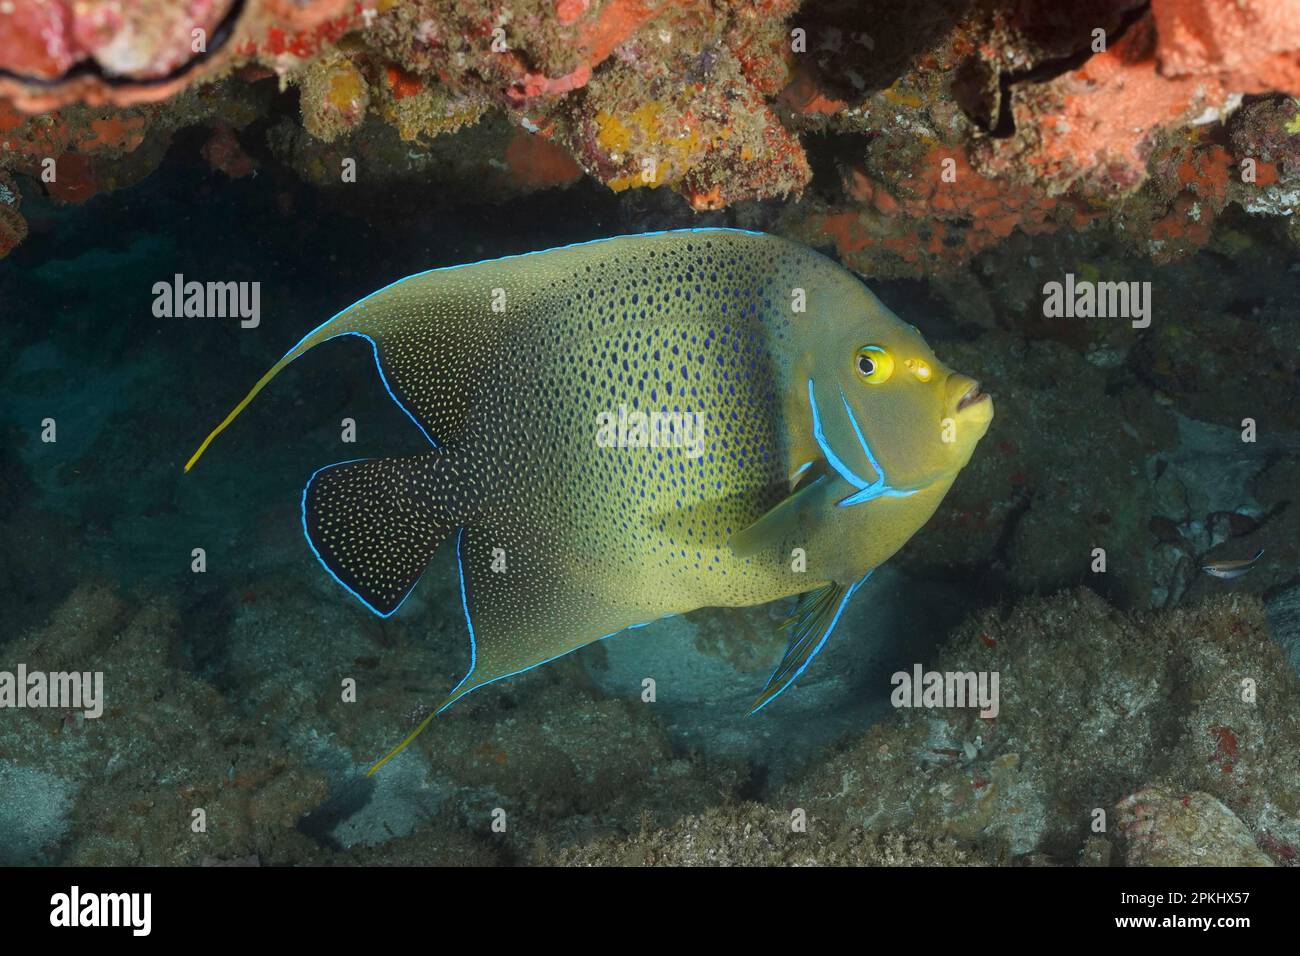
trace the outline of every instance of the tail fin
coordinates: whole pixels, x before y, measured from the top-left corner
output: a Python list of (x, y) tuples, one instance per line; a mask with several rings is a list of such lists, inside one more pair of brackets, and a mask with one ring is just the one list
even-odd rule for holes
[(351, 331), (350, 327), (340, 327), (338, 320), (347, 315), (346, 311), (319, 326), (303, 338), (259, 379), (248, 393), (217, 427), (213, 429), (183, 467), (186, 473), (190, 470), (217, 436), (226, 429), (268, 383), (286, 366), (314, 346), (336, 336)]
[(427, 473), (429, 454), (415, 458), (358, 460), (327, 466), (317, 471), (307, 483), (302, 496), (302, 523), (310, 547), (330, 575), (378, 616), (388, 617), (400, 607), (423, 573), (438, 545), (455, 530), (445, 515), (437, 513), (421, 489), (420, 475)]

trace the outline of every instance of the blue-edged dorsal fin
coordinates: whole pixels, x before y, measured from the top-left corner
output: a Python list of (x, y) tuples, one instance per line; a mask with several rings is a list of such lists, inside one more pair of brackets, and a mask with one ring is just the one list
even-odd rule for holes
[(482, 325), (473, 323), (475, 312), (465, 301), (493, 278), (483, 275), (468, 285), (455, 270), (431, 270), (393, 283), (361, 299), (306, 334), (258, 380), (232, 411), (210, 432), (183, 468), (189, 472), (209, 446), (284, 368), (316, 346), (336, 338), (355, 335), (369, 342), (376, 368), (384, 388), (435, 448), (459, 436), (468, 421), (471, 386), (482, 374), (482, 354), (490, 354)]
[(832, 582), (800, 596), (792, 613), (780, 626), (789, 633), (787, 649), (781, 661), (770, 677), (764, 689), (755, 700), (751, 714), (763, 708), (789, 686), (799, 676), (825, 644), (839, 620), (848, 601), (870, 573), (852, 586)]

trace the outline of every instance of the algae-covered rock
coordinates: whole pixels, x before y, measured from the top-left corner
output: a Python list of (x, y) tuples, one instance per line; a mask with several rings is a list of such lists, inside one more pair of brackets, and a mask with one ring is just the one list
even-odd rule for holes
[[(902, 710), (832, 750), (762, 802), (689, 816), (666, 828), (643, 827), (638, 834), (581, 844), (547, 858), (566, 863), (810, 863), (928, 864), (946, 862), (1107, 865), (1113, 858), (1139, 865), (1179, 858), (1254, 865), (1291, 862), (1300, 837), (1300, 804), (1291, 783), (1300, 767), (1300, 682), (1269, 637), (1260, 603), (1251, 599), (1219, 599), (1174, 612), (1122, 615), (1089, 591), (1025, 601), (1007, 614), (987, 612), (968, 619), (929, 667), (942, 671), (999, 672), (1000, 713), (989, 720), (968, 709)], [(1183, 819), (1155, 795), (1195, 793), (1191, 816)], [(1129, 799), (1145, 780), (1165, 781), (1142, 799)], [(883, 851), (902, 832), (912, 841), (906, 851)]]
[[(208, 656), (200, 674), (185, 666), (179, 619), (165, 602), (141, 602), (100, 586), (75, 590), (49, 623), (6, 646), (10, 659), (52, 670), (82, 664), (105, 674), (105, 712), (99, 719), (39, 710), (12, 711), (0, 727), (0, 772), (20, 806), (36, 792), (60, 795), (45, 814), (0, 815), (12, 862), (184, 863), (257, 857), (260, 862), (539, 862), (621, 864), (895, 864), (1152, 862), (1188, 854), (1226, 860), (1290, 863), (1300, 842), (1300, 680), (1268, 632), (1262, 605), (1252, 597), (1216, 598), (1186, 609), (1125, 615), (1083, 589), (971, 616), (925, 668), (942, 672), (998, 673), (996, 717), (968, 708), (906, 708), (844, 738), (771, 786), (741, 765), (677, 751), (652, 705), (600, 696), (573, 663), (537, 672), (456, 708), (371, 781), (363, 769), (401, 729), (420, 691), (392, 693), (407, 682), (368, 676), (367, 645), (394, 666), (443, 667), (397, 630), (378, 640), (340, 619), (314, 647), (302, 644), (300, 612), (269, 600), (274, 589), (242, 607), (232, 659)], [(332, 702), (337, 694), (294, 691), (302, 652), (331, 667), (358, 672), (371, 706), (360, 712)], [(1196, 795), (1193, 818), (1157, 794)], [(892, 666), (909, 672), (914, 664), (899, 647)]]
[(872, 728), (865, 737), (785, 789), (786, 800), (806, 802), (813, 817), (825, 815), (835, 828), (871, 823), (886, 827), (910, 820), (919, 833), (946, 833), (980, 847), (985, 860), (1002, 860), (1035, 850), (1071, 862), (1090, 834), (1114, 832), (1111, 807), (1142, 784), (1158, 776), (1170, 786), (1206, 791), (1238, 814), (1260, 843), (1294, 847), (1300, 839), (1300, 801), (1291, 783), (1300, 767), (1300, 683), (1269, 635), (1260, 603), (1248, 598), (1225, 598), (1170, 613), (1122, 615), (1090, 592), (1080, 591), (1024, 602), (1006, 616), (991, 612), (973, 617), (960, 629), (933, 666), (940, 671), (998, 671), (1002, 706), (996, 720), (983, 720), (970, 710), (906, 711)]
[(565, 865), (624, 866), (736, 866), (791, 865), (796, 866), (969, 865), (974, 861), (951, 841), (897, 832), (876, 834), (857, 829), (841, 834), (830, 846), (797, 829), (797, 810), (787, 813), (750, 803), (712, 809), (699, 816), (686, 816), (667, 828), (654, 829), (644, 826), (634, 837), (612, 838), (562, 850), (547, 861)]
[(1181, 795), (1159, 787), (1142, 789), (1126, 798), (1117, 806), (1127, 848), (1128, 866), (1273, 866), (1277, 865), (1256, 845), (1255, 839), (1243, 823), (1219, 800), (1200, 792)]

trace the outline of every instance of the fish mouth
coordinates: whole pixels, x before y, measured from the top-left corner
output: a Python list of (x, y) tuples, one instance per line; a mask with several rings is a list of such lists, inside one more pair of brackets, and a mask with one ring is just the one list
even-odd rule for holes
[(978, 403), (983, 402), (990, 401), (990, 396), (981, 390), (980, 382), (973, 382), (969, 388), (962, 396), (957, 403), (955, 410), (959, 412)]

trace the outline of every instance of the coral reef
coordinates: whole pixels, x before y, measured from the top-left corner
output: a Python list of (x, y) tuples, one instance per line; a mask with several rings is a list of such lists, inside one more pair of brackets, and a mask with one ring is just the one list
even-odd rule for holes
[(2, 13), (6, 28), (0, 32), (0, 94), (28, 112), (50, 111), (79, 101), (93, 106), (128, 106), (165, 100), (194, 85), (214, 80), (252, 59), (283, 71), (302, 65), (366, 19), (360, 5), (349, 0), (311, 0), (303, 4), (266, 0), (169, 3), (162, 0), (140, 0), (108, 6), (81, 4), (63, 0), (12, 0)]
[(28, 226), (20, 211), (21, 198), (12, 176), (0, 169), (0, 257), (5, 256), (27, 237)]
[[(273, 77), (297, 89), (301, 127), (315, 143), (337, 145), (343, 158), (369, 154), (369, 175), (411, 178), (410, 150), (370, 149), (377, 122), (423, 148), (492, 114), (518, 130), (505, 161), (512, 175), (489, 178), (484, 199), (571, 183), (585, 173), (614, 190), (669, 187), (696, 213), (806, 192), (815, 166), (837, 171), (839, 181), (784, 214), (782, 229), (799, 236), (832, 236), (844, 260), (872, 275), (920, 275), (953, 270), (1016, 230), (1029, 234), (1105, 223), (1160, 261), (1204, 247), (1213, 221), (1230, 202), (1256, 214), (1290, 215), (1298, 192), (1291, 96), (1300, 93), (1300, 33), (1292, 3), (1169, 0), (1146, 7), (1131, 0), (1094, 0), (1065, 16), (1046, 0), (1025, 4), (923, 0), (904, 18), (889, 15), (889, 4), (783, 0), (703, 4), (625, 0), (461, 4), (440, 0), (384, 0), (373, 5), (327, 0), (292, 5), (276, 0), (177, 5), (138, 0), (103, 9), (61, 1), (13, 0), (0, 49), (0, 166), (35, 178), (43, 160), (59, 162), (65, 187), (37, 180), (54, 195), (72, 202), (138, 178), (148, 167), (128, 154), (184, 125), (209, 124), (220, 138), (215, 164), (232, 151), (249, 120), (223, 115), (250, 103), (246, 91)], [(320, 178), (319, 162), (298, 149), (281, 154), (307, 177)], [(21, 233), (8, 211), (3, 250)], [(273, 97), (259, 94), (255, 116), (268, 116)]]
[[(301, 640), (300, 628), (316, 628), (301, 588), (272, 582), (245, 596), (230, 622), (231, 645), (214, 658), (215, 649), (187, 642), (175, 608), (157, 600), (141, 603), (107, 587), (87, 584), (76, 588), (46, 625), (7, 645), (5, 658), (47, 671), (81, 668), (104, 673), (105, 711), (99, 719), (68, 712), (23, 710), (0, 726), (0, 773), (20, 799), (66, 794), (42, 816), (0, 817), (8, 845), (24, 851), (18, 862), (51, 861), (84, 864), (185, 864), (256, 857), (261, 863), (322, 862), (333, 851), (356, 849), (356, 861), (394, 862), (413, 852), (421, 862), (502, 862), (524, 853), (542, 832), (555, 839), (683, 806), (706, 806), (743, 785), (744, 770), (677, 759), (645, 707), (550, 691), (548, 682), (492, 702), (476, 703), (440, 723), (436, 747), (405, 757), (372, 784), (362, 776), (366, 763), (390, 744), (395, 729), (428, 704), (424, 691), (410, 692), (410, 674), (437, 671), (404, 631), (378, 634), (343, 623), (347, 638), (324, 649)], [(369, 703), (359, 723), (332, 674), (358, 675)], [(377, 656), (402, 646), (406, 662), (375, 685)], [(296, 680), (310, 660), (329, 672), (315, 689)], [(491, 838), (494, 809), (506, 807), (508, 826), (504, 839)], [(642, 787), (649, 767), (655, 768), (657, 796)], [(229, 699), (222, 688), (239, 686), (241, 704)], [(419, 846), (402, 839), (419, 830)]]
[(855, 826), (828, 843), (814, 840), (791, 829), (790, 815), (759, 804), (748, 803), (714, 808), (699, 816), (687, 816), (662, 829), (644, 825), (631, 837), (612, 837), (583, 845), (564, 848), (547, 861), (561, 865), (602, 866), (968, 866), (978, 862), (951, 840), (913, 835), (909, 832), (869, 832)]
[[(206, 154), (215, 167), (232, 162), (237, 169), (236, 152), (242, 153), (235, 131), (246, 126), (267, 108), (263, 91), (237, 84), (222, 84), (179, 94), (168, 102), (120, 109), (70, 105), (58, 111), (27, 116), (0, 98), (0, 173), (7, 176), (6, 194), (14, 198), (4, 204), (4, 235), (16, 235), (21, 229), (16, 206), (20, 191), (39, 191), (62, 203), (80, 204), (101, 192), (128, 187), (150, 175), (164, 159), (172, 134), (183, 127), (211, 124), (221, 147)], [(8, 253), (14, 246), (0, 241), (0, 252)]]
[[(1300, 810), (1294, 790), (1300, 681), (1268, 637), (1261, 607), (1254, 601), (1225, 598), (1183, 611), (1138, 617), (1121, 616), (1088, 591), (1026, 602), (1007, 615), (981, 614), (964, 624), (930, 667), (942, 671), (999, 671), (1002, 709), (996, 719), (982, 719), (973, 711), (903, 710), (823, 758), (761, 805), (725, 807), (674, 824), (592, 842), (558, 852), (560, 862), (642, 865), (660, 863), (1047, 863), (1093, 865), (1113, 859), (1136, 865), (1209, 864), (1292, 865), (1300, 832)], [(1244, 680), (1253, 680), (1259, 698), (1243, 700)], [(1145, 781), (1159, 778), (1162, 782), (1134, 792)], [(806, 818), (806, 833), (793, 823)]]
[[(255, 755), (240, 756), (241, 748), (265, 736), (231, 718), (211, 686), (175, 673), (172, 666), (181, 624), (172, 609), (154, 605), (130, 610), (111, 589), (85, 584), (73, 592), (46, 627), (5, 648), (14, 660), (51, 671), (87, 668), (106, 672), (109, 688), (102, 717), (91, 719), (79, 713), (20, 710), (3, 724), (0, 763), (12, 772), (58, 782), (54, 790), (68, 793), (67, 827), (78, 836), (70, 846), (62, 829), (47, 828), (48, 841), (36, 849), (42, 859), (58, 853), (60, 859), (81, 864), (194, 863), (203, 852), (227, 857), (247, 854), (292, 837), (295, 820), (325, 796), (321, 775), (288, 759), (281, 748), (257, 745)], [(194, 810), (202, 810), (212, 825), (204, 834), (190, 828)], [(149, 754), (169, 753), (170, 767), (155, 766)]]

